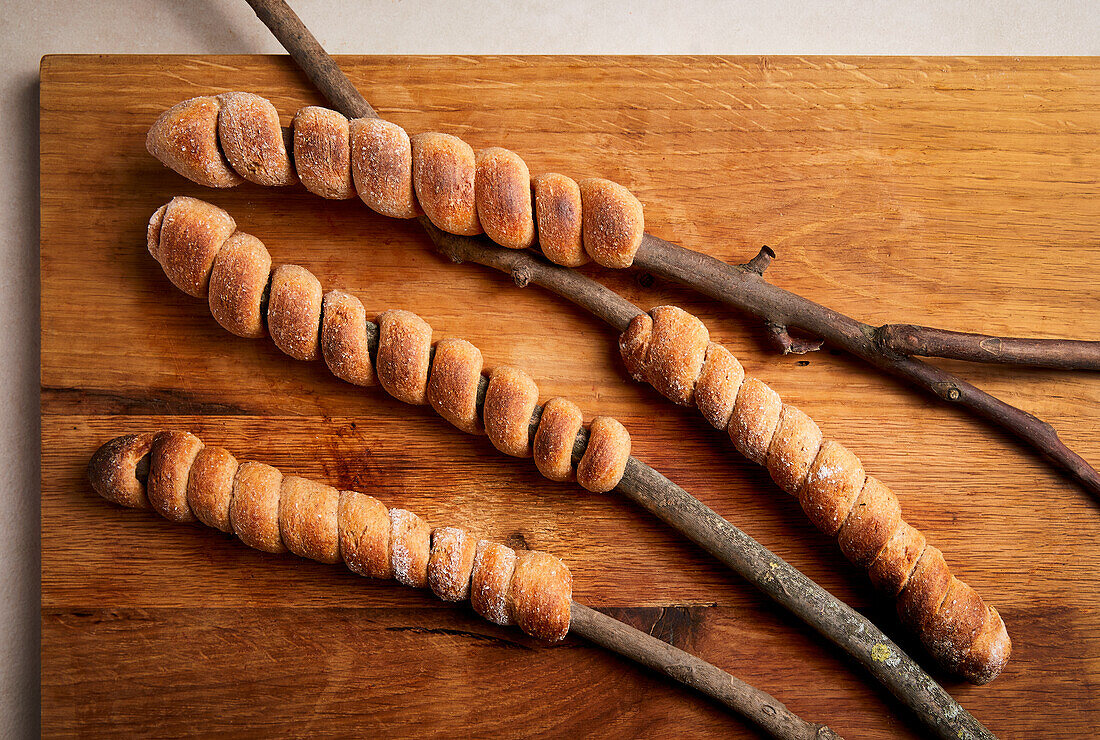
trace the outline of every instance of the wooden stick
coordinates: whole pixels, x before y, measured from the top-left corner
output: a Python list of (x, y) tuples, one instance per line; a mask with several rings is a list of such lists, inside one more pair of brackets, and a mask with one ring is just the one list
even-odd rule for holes
[(713, 665), (629, 625), (574, 601), (571, 606), (571, 632), (667, 676), (720, 702), (752, 720), (776, 737), (822, 740), (841, 737), (829, 727), (804, 721), (765, 692), (757, 689)]
[[(762, 318), (777, 348), (785, 354), (814, 351), (826, 342), (849, 352), (892, 375), (899, 376), (948, 403), (963, 407), (1012, 433), (1072, 475), (1086, 490), (1100, 496), (1100, 473), (1062, 442), (1052, 426), (968, 383), (953, 374), (920, 361), (910, 355), (940, 356), (977, 361), (1032, 365), (1035, 358), (1074, 358), (1074, 365), (1040, 365), (1095, 370), (1100, 363), (1100, 341), (1001, 338), (980, 336), (972, 342), (931, 342), (910, 346), (895, 336), (897, 331), (865, 324), (768, 283), (761, 277), (775, 253), (766, 246), (749, 264), (734, 266), (646, 233), (638, 250), (633, 266), (686, 285), (724, 303)], [(246, 0), (323, 94), (343, 113), (351, 117), (378, 117), (372, 108), (284, 0)], [(1007, 349), (994, 353), (962, 349), (984, 340), (1001, 342)], [(816, 341), (791, 337), (788, 328), (799, 328), (820, 338)], [(938, 337), (956, 333), (927, 329)]]
[(901, 354), (944, 358), (978, 362), (1021, 365), (1046, 368), (1065, 369), (1100, 370), (1100, 342), (1089, 341), (999, 337), (906, 324), (888, 324), (876, 328), (876, 340), (885, 347)]

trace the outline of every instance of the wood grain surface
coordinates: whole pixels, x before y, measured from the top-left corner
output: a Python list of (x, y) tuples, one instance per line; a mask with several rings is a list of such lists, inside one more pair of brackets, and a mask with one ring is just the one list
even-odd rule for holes
[[(644, 628), (772, 693), (806, 719), (827, 723), (847, 738), (919, 736), (912, 718), (855, 665), (734, 575), (628, 502), (541, 479), (530, 462), (500, 456), (485, 439), (462, 435), (429, 411), (335, 381), (320, 364), (295, 363), (267, 342), (234, 338), (214, 323), (205, 304), (174, 289), (145, 250), (145, 221), (177, 193), (209, 199), (267, 244), (275, 261), (303, 264), (324, 283), (359, 295), (371, 315), (396, 306), (416, 311), (442, 336), (462, 336), (481, 347), (488, 366), (517, 363), (537, 378), (544, 398), (566, 394), (591, 416), (614, 414), (632, 431), (634, 452), (874, 621), (930, 666), (867, 581), (767, 478), (698, 417), (626, 378), (609, 328), (537, 288), (519, 290), (500, 274), (441, 261), (417, 226), (376, 216), (356, 201), (328, 203), (295, 188), (206, 191), (165, 169), (144, 151), (145, 131), (160, 112), (187, 96), (246, 89), (271, 98), (287, 124), (299, 106), (323, 102), (286, 57), (53, 56), (43, 59), (41, 76), (42, 718), (45, 735), (243, 735), (754, 736), (753, 728), (705, 700), (576, 638), (550, 648), (418, 592), (289, 556), (266, 556), (218, 533), (111, 506), (92, 493), (82, 471), (103, 441), (129, 431), (184, 428), (236, 454), (411, 508), (434, 525), (462, 524), (480, 535), (557, 553), (573, 570), (576, 599)], [(644, 203), (650, 232), (723, 259), (743, 262), (765, 242), (780, 254), (767, 275), (777, 284), (869, 322), (902, 321), (993, 333), (1099, 339), (1100, 61), (1083, 59), (592, 57), (354, 57), (339, 61), (382, 114), (412, 131), (438, 130), (520, 152), (532, 170), (609, 177), (633, 189)], [(1080, 737), (1100, 732), (1100, 506), (1008, 436), (834, 351), (782, 358), (770, 352), (758, 322), (646, 275), (588, 269), (644, 308), (672, 302), (698, 314), (743, 363), (850, 448), (899, 495), (907, 519), (924, 531), (958, 573), (1001, 611), (1014, 641), (1014, 657), (999, 680), (979, 689), (933, 673), (990, 729), (1007, 737)], [(1100, 464), (1100, 375), (952, 363), (966, 378), (1053, 423), (1071, 447)]]

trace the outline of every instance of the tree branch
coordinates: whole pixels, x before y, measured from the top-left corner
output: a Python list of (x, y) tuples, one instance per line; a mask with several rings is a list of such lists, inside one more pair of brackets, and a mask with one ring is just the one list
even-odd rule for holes
[(875, 329), (875, 341), (883, 348), (900, 354), (953, 359), (969, 361), (1062, 369), (1100, 370), (1100, 342), (1080, 340), (998, 337), (974, 333), (960, 332), (908, 324), (886, 324)]

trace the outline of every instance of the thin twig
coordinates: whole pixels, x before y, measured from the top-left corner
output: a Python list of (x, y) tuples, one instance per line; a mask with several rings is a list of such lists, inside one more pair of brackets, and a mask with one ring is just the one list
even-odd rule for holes
[(887, 324), (876, 328), (876, 339), (882, 347), (900, 354), (953, 359), (977, 362), (1007, 364), (1059, 369), (1100, 370), (1100, 341), (999, 337), (906, 324)]

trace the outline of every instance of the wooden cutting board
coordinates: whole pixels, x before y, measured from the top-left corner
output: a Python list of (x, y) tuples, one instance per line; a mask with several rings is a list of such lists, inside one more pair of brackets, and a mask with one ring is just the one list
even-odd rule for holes
[[(559, 554), (574, 572), (575, 597), (684, 648), (769, 691), (805, 718), (828, 723), (846, 738), (918, 736), (911, 716), (849, 660), (736, 576), (647, 514), (623, 500), (545, 481), (528, 461), (502, 457), (482, 438), (463, 436), (429, 411), (335, 381), (321, 365), (291, 361), (267, 342), (238, 339), (219, 329), (205, 305), (173, 288), (145, 250), (145, 223), (154, 210), (178, 193), (209, 199), (267, 244), (276, 262), (295, 262), (362, 299), (371, 315), (397, 306), (419, 312), (441, 336), (463, 336), (481, 347), (488, 365), (520, 364), (539, 381), (543, 396), (568, 395), (590, 416), (615, 414), (632, 432), (635, 452), (880, 626), (929, 666), (861, 573), (807, 523), (797, 504), (698, 418), (627, 378), (608, 327), (539, 288), (517, 289), (501, 274), (442, 261), (415, 224), (382, 219), (357, 202), (323, 202), (300, 189), (207, 191), (162, 168), (144, 149), (145, 131), (160, 112), (184, 97), (244, 89), (270, 97), (286, 122), (303, 105), (324, 103), (286, 57), (52, 56), (41, 67), (42, 717), (44, 735), (190, 734), (289, 735), (665, 736), (754, 735), (749, 725), (694, 694), (576, 638), (552, 649), (419, 592), (289, 556), (266, 556), (212, 530), (177, 525), (103, 502), (88, 487), (83, 466), (100, 443), (121, 433), (186, 429), (237, 454), (410, 508), (434, 525), (459, 524), (485, 537)], [(725, 260), (744, 261), (766, 242), (780, 254), (768, 277), (787, 288), (869, 322), (905, 321), (993, 333), (1099, 339), (1100, 65), (1095, 59), (588, 57), (353, 57), (340, 62), (383, 115), (413, 131), (439, 130), (521, 152), (533, 171), (605, 176), (629, 186), (645, 204), (649, 231)], [(670, 302), (697, 313), (742, 362), (863, 458), (866, 468), (898, 491), (907, 518), (929, 535), (958, 573), (1001, 611), (1014, 639), (1014, 657), (998, 681), (978, 689), (935, 674), (990, 730), (1014, 737), (1090, 735), (1100, 717), (1100, 513), (1097, 502), (1008, 435), (832, 351), (780, 358), (765, 346), (760, 322), (644, 274), (588, 271), (645, 308)], [(1052, 422), (1072, 448), (1100, 464), (1100, 375), (953, 364), (967, 379)]]

